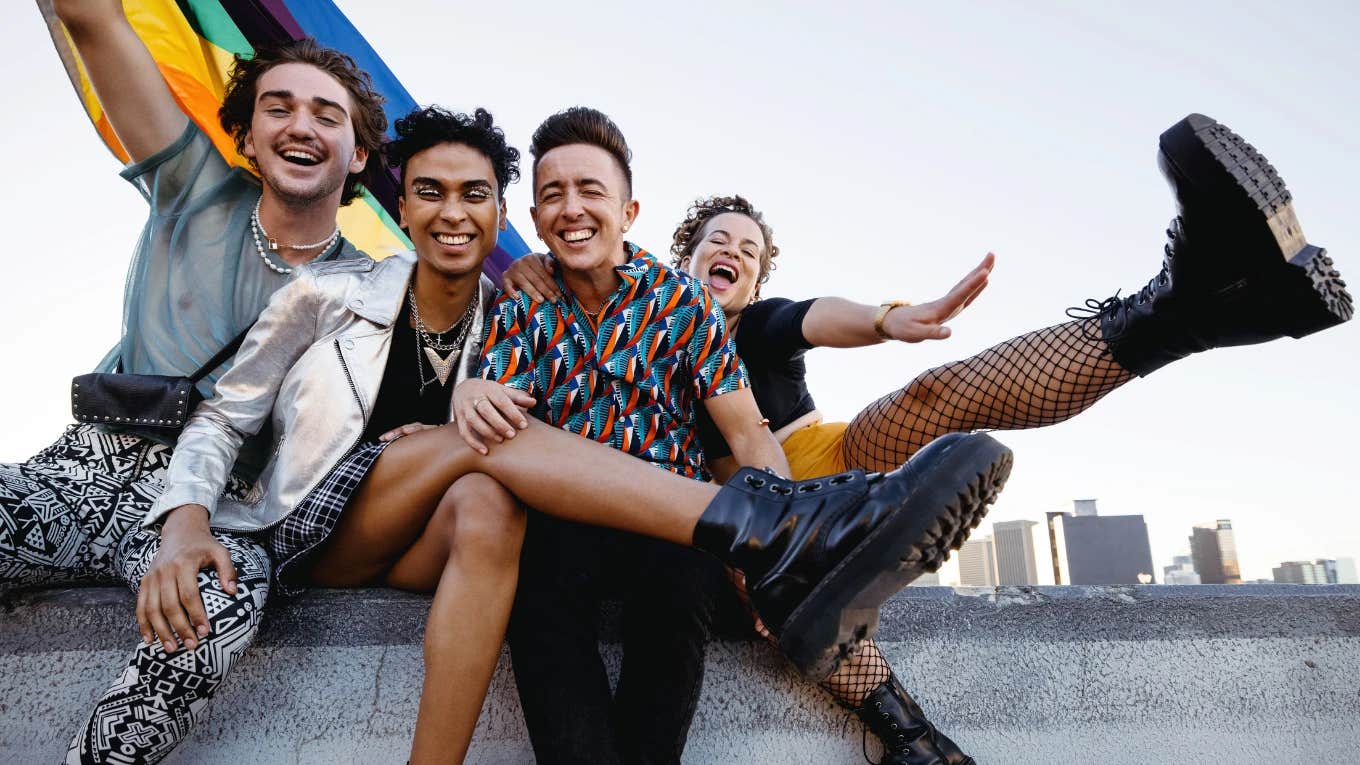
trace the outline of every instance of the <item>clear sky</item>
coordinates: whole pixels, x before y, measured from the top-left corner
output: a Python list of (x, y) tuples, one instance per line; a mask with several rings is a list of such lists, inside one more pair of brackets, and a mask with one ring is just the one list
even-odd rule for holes
[[(1290, 184), (1309, 241), (1327, 247), (1354, 286), (1360, 286), (1360, 230), (1354, 211), (1360, 156), (1355, 78), (1360, 71), (1360, 12), (1350, 3), (1150, 2), (1134, 4), (1014, 3), (459, 3), (394, 0), (340, 3), (417, 99), (463, 109), (486, 105), (521, 148), (543, 116), (568, 105), (589, 104), (610, 112), (631, 141), (641, 218), (630, 234), (644, 247), (663, 252), (688, 201), (701, 194), (742, 192), (764, 210), (784, 253), (767, 293), (801, 298), (833, 293), (869, 302), (934, 298), (989, 249), (999, 254), (992, 284), (943, 343), (810, 353), (811, 390), (829, 417), (845, 419), (930, 366), (968, 355), (1009, 336), (1064, 320), (1063, 308), (1142, 286), (1156, 272), (1173, 204), (1154, 162), (1157, 134), (1189, 112), (1200, 111), (1228, 124), (1264, 151)], [(1232, 518), (1246, 578), (1266, 577), (1281, 560), (1360, 555), (1354, 474), (1360, 425), (1360, 322), (1302, 340), (1209, 352), (1134, 382), (1074, 421), (1045, 430), (1001, 435), (1018, 454), (1013, 478), (991, 519), (1038, 519), (1078, 498), (1098, 497), (1102, 514), (1141, 513), (1147, 517), (1158, 576), (1197, 523)], [(0, 460), (21, 460), (54, 440), (68, 421), (69, 377), (89, 370), (118, 336), (122, 283), (145, 208), (85, 119), (34, 7), (18, 5), (0, 30), (0, 73), (9, 102), (0, 130), (11, 181), (1, 192), (10, 230), (1, 309)], [(508, 192), (512, 222), (532, 240), (526, 184)]]

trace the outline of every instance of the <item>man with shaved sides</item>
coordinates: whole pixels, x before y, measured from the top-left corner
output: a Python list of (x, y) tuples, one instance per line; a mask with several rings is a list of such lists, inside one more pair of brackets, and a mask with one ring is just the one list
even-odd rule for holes
[[(697, 551), (708, 552), (748, 577), (752, 604), (799, 670), (820, 680), (875, 629), (878, 607), (941, 553), (941, 537), (929, 528), (965, 528), (993, 497), (1009, 468), (1009, 452), (990, 438), (974, 433), (887, 475), (853, 472), (797, 483), (782, 479), (789, 466), (755, 404), (745, 369), (737, 358), (721, 308), (701, 284), (624, 239), (640, 208), (633, 196), (629, 149), (619, 128), (601, 112), (578, 106), (547, 118), (532, 138), (535, 229), (556, 258), (560, 300), (547, 302), (522, 293), (504, 293), (488, 317), (481, 380), (468, 379), (453, 393), (460, 426), (469, 445), (492, 456), (527, 433), (505, 392), (532, 397), (528, 412), (538, 419), (696, 481), (679, 481), (686, 488), (710, 478), (697, 437), (695, 411), (702, 406), (746, 469), (733, 476), (697, 518), (670, 535), (648, 534), (646, 525), (587, 526), (545, 505), (529, 517), (515, 606), (508, 633), (519, 692), (536, 758), (540, 764), (679, 763), (700, 689), (712, 604), (709, 600), (723, 569)], [(597, 604), (603, 594), (622, 599), (623, 662), (617, 688), (612, 691), (598, 649)], [(597, 481), (595, 506), (627, 504), (630, 515), (664, 519), (678, 488), (635, 496), (631, 478), (624, 487)], [(916, 489), (939, 480), (958, 486), (977, 484), (976, 502), (935, 502)], [(817, 519), (843, 497), (877, 498), (833, 521)], [(547, 472), (566, 455), (543, 455)]]
[[(97, 371), (188, 377), (234, 341), (252, 322), (297, 266), (311, 261), (353, 258), (359, 254), (336, 227), (337, 210), (360, 194), (370, 155), (381, 143), (387, 121), (368, 77), (348, 57), (307, 40), (257, 52), (253, 58), (237, 60), (218, 116), (260, 178), (225, 162), (206, 135), (179, 109), (147, 49), (126, 20), (119, 0), (55, 0), (55, 11), (67, 30), (106, 115), (131, 162), (121, 173), (146, 198), (151, 212), (133, 257), (124, 298), (123, 335)], [(138, 532), (139, 523), (161, 492), (176, 432), (102, 422), (72, 425), (51, 447), (23, 463), (0, 465), (0, 587), (123, 581), (159, 606), (139, 613), (144, 639), (71, 743), (67, 762), (158, 763), (205, 713), (207, 701), (255, 635), (269, 589), (269, 562), (263, 548), (244, 535), (209, 529), (207, 513), (192, 508), (171, 514), (156, 530)], [(243, 500), (268, 456), (268, 434), (248, 441), (234, 469), (228, 494)], [(206, 374), (197, 387), (207, 398), (229, 361)], [(198, 593), (187, 610), (176, 605), (179, 593)]]

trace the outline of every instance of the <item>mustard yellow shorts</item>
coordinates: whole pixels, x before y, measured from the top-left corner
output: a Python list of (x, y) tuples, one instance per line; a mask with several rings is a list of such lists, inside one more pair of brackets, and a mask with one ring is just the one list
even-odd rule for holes
[(844, 462), (843, 453), (844, 435), (849, 423), (818, 423), (795, 431), (781, 444), (791, 469), (794, 481), (843, 472), (847, 469)]

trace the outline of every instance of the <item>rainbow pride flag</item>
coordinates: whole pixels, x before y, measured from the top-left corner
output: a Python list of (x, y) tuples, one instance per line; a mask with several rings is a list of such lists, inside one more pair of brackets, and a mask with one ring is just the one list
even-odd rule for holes
[[(415, 101), (364, 38), (330, 0), (122, 0), (127, 18), (154, 58), (164, 78), (182, 109), (212, 140), (229, 162), (249, 169), (249, 162), (236, 152), (233, 141), (218, 124), (217, 116), (233, 55), (249, 56), (259, 44), (312, 37), (322, 44), (347, 53), (371, 75), (376, 90), (384, 96), (390, 136), (395, 119), (416, 107)], [(411, 246), (396, 222), (400, 186), (396, 176), (384, 173), (362, 197), (340, 210), (338, 220), (346, 238), (377, 259)], [(114, 154), (127, 163), (128, 157), (108, 122), (66, 30), (57, 19), (50, 0), (36, 0), (69, 77), (99, 135)], [(498, 248), (487, 260), (483, 268), (495, 281), (511, 260), (530, 251), (522, 238), (512, 227), (500, 235)]]

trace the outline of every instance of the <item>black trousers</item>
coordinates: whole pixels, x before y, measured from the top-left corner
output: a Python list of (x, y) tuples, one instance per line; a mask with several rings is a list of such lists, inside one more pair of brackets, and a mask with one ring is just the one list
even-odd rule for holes
[[(702, 685), (705, 649), (712, 621), (714, 593), (724, 580), (719, 562), (695, 550), (631, 534), (570, 523), (531, 512), (515, 605), (508, 634), (517, 686), (538, 765), (678, 765)], [(599, 649), (600, 600), (608, 598), (620, 599), (623, 660), (617, 687), (612, 693)]]

